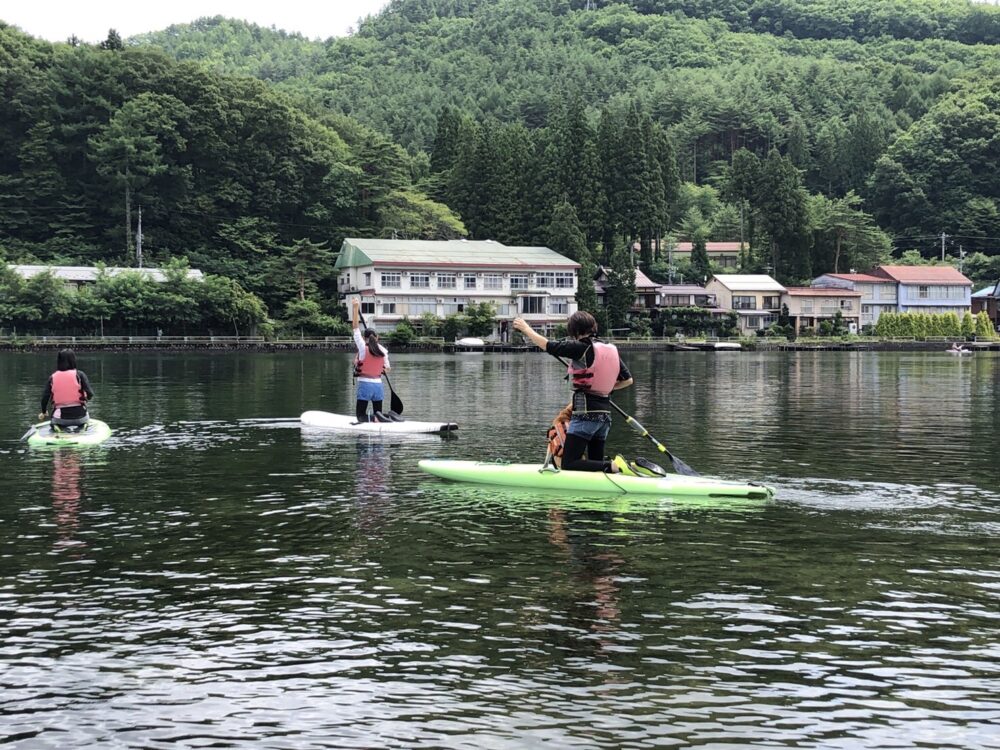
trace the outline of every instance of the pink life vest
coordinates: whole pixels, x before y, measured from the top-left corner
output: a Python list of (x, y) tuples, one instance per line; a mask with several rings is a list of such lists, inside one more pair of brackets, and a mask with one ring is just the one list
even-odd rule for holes
[(380, 379), (384, 370), (384, 363), (385, 357), (381, 355), (377, 356), (372, 355), (371, 351), (367, 351), (363, 360), (356, 360), (355, 371), (357, 376), (367, 378)]
[(56, 408), (76, 406), (83, 406), (85, 399), (77, 374), (77, 370), (55, 371), (51, 376), (52, 386), (52, 400)]
[(597, 342), (593, 342), (594, 360), (593, 364), (587, 368), (581, 360), (574, 360), (568, 369), (574, 389), (601, 396), (608, 396), (617, 382), (621, 366), (618, 351), (614, 345)]

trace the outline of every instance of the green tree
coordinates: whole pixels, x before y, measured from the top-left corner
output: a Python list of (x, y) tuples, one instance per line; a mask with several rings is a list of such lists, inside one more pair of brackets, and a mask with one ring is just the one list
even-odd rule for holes
[(712, 273), (711, 266), (706, 247), (706, 240), (707, 234), (704, 228), (698, 228), (692, 238), (691, 269), (696, 282), (700, 284), (706, 284)]

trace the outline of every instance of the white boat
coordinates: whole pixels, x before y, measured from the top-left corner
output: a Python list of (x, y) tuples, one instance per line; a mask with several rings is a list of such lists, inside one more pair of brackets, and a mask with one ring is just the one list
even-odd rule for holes
[(741, 350), (741, 344), (733, 342), (715, 342), (713, 346), (716, 351), (737, 350)]
[(967, 355), (971, 355), (975, 352), (969, 349), (960, 348), (962, 349), (948, 349), (945, 351), (949, 354), (958, 356)]
[(482, 348), (486, 345), (483, 339), (475, 337), (467, 337), (456, 340), (455, 344), (459, 347), (474, 348)]
[(428, 433), (440, 433), (449, 432), (457, 429), (459, 425), (449, 422), (404, 421), (400, 422), (356, 422), (356, 415), (345, 415), (313, 410), (305, 412), (300, 417), (301, 424), (306, 427), (362, 433), (387, 434)]

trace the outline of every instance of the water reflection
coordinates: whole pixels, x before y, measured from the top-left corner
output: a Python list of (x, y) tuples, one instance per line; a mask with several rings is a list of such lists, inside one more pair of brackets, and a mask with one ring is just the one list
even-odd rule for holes
[(79, 546), (85, 544), (76, 538), (80, 525), (81, 483), (81, 456), (75, 449), (57, 449), (52, 456), (53, 469), (51, 495), (58, 538), (55, 547), (60, 548)]

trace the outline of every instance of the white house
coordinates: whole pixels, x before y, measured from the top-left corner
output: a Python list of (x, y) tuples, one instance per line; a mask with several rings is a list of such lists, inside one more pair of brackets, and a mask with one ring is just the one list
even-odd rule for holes
[[(86, 284), (95, 283), (101, 270), (100, 268), (89, 266), (14, 265), (8, 267), (24, 279), (28, 279), (50, 271), (54, 277), (63, 281), (69, 286), (78, 288)], [(104, 272), (111, 277), (117, 276), (123, 273), (137, 273), (155, 282), (161, 283), (167, 280), (163, 270), (156, 268), (139, 268), (105, 267)], [(197, 281), (204, 281), (204, 274), (199, 269), (188, 269), (187, 274), (188, 280)]]
[(545, 247), (514, 247), (491, 241), (454, 240), (438, 241), (348, 238), (344, 240), (335, 268), (338, 272), (338, 287), (348, 306), (355, 297), (360, 297), (368, 324), (378, 330), (390, 330), (405, 318), (418, 319), (427, 313), (440, 318), (464, 312), (467, 304), (487, 302), (494, 306), (497, 324), (493, 335), (506, 341), (514, 317), (522, 316), (540, 331), (548, 332), (566, 321), (567, 316), (576, 310), (575, 297), (579, 264)]
[(706, 292), (714, 294), (720, 311), (733, 311), (737, 313), (740, 334), (752, 334), (776, 322), (781, 309), (781, 299), (787, 290), (769, 275), (747, 274), (724, 274), (712, 277), (706, 286)]
[(898, 300), (898, 283), (893, 279), (868, 273), (830, 273), (815, 278), (812, 283), (812, 287), (831, 287), (849, 290), (860, 293), (860, 326), (876, 324), (882, 312), (896, 312)]

